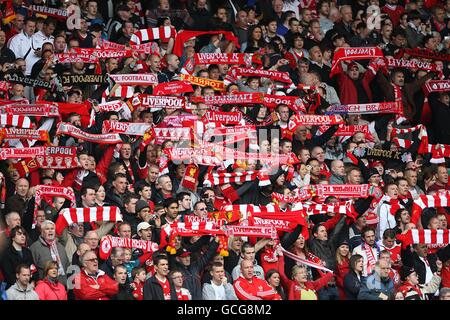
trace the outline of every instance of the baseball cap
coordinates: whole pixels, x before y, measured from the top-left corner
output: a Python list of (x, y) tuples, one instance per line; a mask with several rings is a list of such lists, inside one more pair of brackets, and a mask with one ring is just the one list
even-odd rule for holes
[(177, 250), (176, 256), (181, 257), (186, 257), (190, 255), (191, 255), (191, 251), (190, 253), (187, 249), (183, 248), (179, 248), (181, 249)]
[(141, 199), (137, 201), (135, 210), (136, 212), (137, 213), (143, 209), (146, 208), (150, 208), (148, 203), (147, 202), (147, 201)]
[(355, 62), (353, 61), (349, 63), (348, 66), (348, 70), (350, 70), (356, 67), (358, 69), (359, 69), (358, 64)]
[(152, 226), (147, 222), (142, 222), (138, 224), (137, 228), (137, 232), (138, 232), (143, 229), (146, 230), (144, 229), (152, 228)]
[(129, 6), (125, 4), (122, 4), (118, 6), (117, 11), (131, 11)]

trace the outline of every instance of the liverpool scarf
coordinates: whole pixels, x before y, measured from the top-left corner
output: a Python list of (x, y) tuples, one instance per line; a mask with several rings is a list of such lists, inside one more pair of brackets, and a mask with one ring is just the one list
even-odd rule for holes
[(329, 125), (344, 124), (343, 118), (339, 115), (304, 115), (298, 114), (291, 117), (288, 124), (288, 129), (293, 133), (298, 126), (322, 125), (326, 124)]
[(112, 132), (115, 133), (127, 134), (128, 135), (143, 136), (147, 130), (152, 126), (146, 123), (138, 123), (128, 122), (114, 121), (106, 120), (103, 121), (102, 132), (103, 134)]
[(341, 47), (336, 49), (333, 55), (331, 71), (330, 78), (336, 74), (342, 71), (341, 62), (351, 60), (351, 61), (360, 60), (370, 60), (376, 58), (384, 58), (382, 50), (378, 47)]
[(55, 117), (60, 117), (58, 106), (53, 105), (49, 104), (26, 104), (28, 105), (20, 104), (8, 104), (0, 106), (0, 112), (4, 114), (10, 114), (26, 116), (34, 116)]
[(292, 111), (297, 112), (301, 112), (306, 113), (306, 108), (303, 101), (300, 97), (292, 96), (286, 96), (274, 95), (264, 94), (264, 102), (263, 100), (264, 105), (268, 108), (273, 109), (277, 107), (281, 104), (287, 105)]
[(172, 26), (161, 26), (161, 27), (142, 29), (137, 31), (131, 36), (130, 43), (131, 45), (135, 45), (140, 44), (146, 41), (159, 40), (159, 39), (163, 42), (167, 42), (171, 38), (175, 38), (176, 34), (176, 29)]
[(398, 160), (404, 162), (406, 162), (407, 158), (406, 154), (399, 151), (394, 151), (381, 149), (361, 147), (354, 148), (353, 155), (359, 158), (365, 158), (381, 160)]
[(423, 89), (426, 95), (430, 93), (437, 92), (445, 92), (450, 91), (450, 80), (430, 80), (424, 84)]
[(101, 48), (103, 49), (91, 48), (72, 48), (73, 52), (77, 54), (85, 57), (89, 55), (95, 57), (102, 60), (110, 58), (115, 58), (122, 59), (120, 58), (130, 57), (132, 54), (131, 50), (125, 50), (107, 49)]
[(165, 96), (166, 95), (178, 95), (187, 93), (194, 92), (194, 90), (192, 86), (189, 82), (185, 81), (173, 81), (171, 82), (161, 83), (154, 87), (153, 93), (158, 96), (159, 95)]
[(118, 222), (123, 221), (122, 216), (118, 207), (113, 206), (109, 207), (100, 207), (78, 208), (66, 208), (62, 210), (56, 222), (56, 231), (58, 235), (61, 235), (64, 229), (74, 223), (94, 222), (101, 221), (109, 221)]
[(36, 222), (37, 213), (41, 205), (41, 201), (45, 196), (54, 197), (61, 197), (67, 199), (71, 202), (71, 207), (74, 208), (76, 207), (76, 201), (74, 192), (71, 188), (61, 187), (46, 185), (39, 185), (36, 187), (35, 200), (34, 214), (33, 223), (33, 229), (35, 228)]
[(56, 134), (58, 135), (62, 134), (71, 136), (78, 139), (82, 139), (82, 140), (100, 144), (115, 144), (123, 142), (118, 134), (93, 134), (85, 132), (69, 123), (60, 122), (58, 125)]
[(436, 72), (441, 71), (435, 63), (427, 62), (422, 61), (414, 59), (395, 59), (391, 57), (386, 57), (387, 66), (393, 68), (397, 68), (418, 69), (423, 70), (431, 72)]
[(191, 97), (191, 102), (195, 103), (200, 102), (204, 103), (208, 105), (216, 105), (233, 104), (237, 104), (241, 105), (246, 104), (262, 104), (264, 101), (263, 97), (264, 97), (262, 93), (237, 93), (231, 94), (218, 96), (196, 97)]
[(78, 166), (78, 161), (76, 151), (76, 147), (58, 146), (46, 146), (45, 149), (44, 155), (37, 155), (35, 159), (39, 165), (40, 168), (47, 169), (54, 169), (58, 170), (71, 169)]
[(67, 20), (69, 16), (69, 13), (67, 9), (63, 9), (53, 8), (47, 6), (41, 5), (31, 5), (31, 8), (26, 8), (34, 13), (34, 14), (39, 15), (50, 16), (57, 19), (62, 20)]
[(414, 49), (404, 48), (404, 53), (414, 57), (424, 58), (432, 60), (449, 61), (450, 61), (450, 55), (429, 50), (430, 49), (422, 48), (412, 48)]
[(238, 67), (233, 67), (227, 72), (227, 76), (230, 82), (235, 82), (238, 76), (253, 77), (259, 77), (268, 78), (274, 81), (282, 82), (287, 83), (292, 83), (292, 80), (288, 72), (283, 72), (270, 70), (258, 69)]
[(97, 56), (92, 55), (88, 53), (81, 54), (73, 53), (60, 53), (55, 55), (56, 58), (59, 63), (83, 63), (94, 64), (99, 62), (99, 60)]
[(6, 80), (12, 83), (18, 83), (23, 85), (24, 86), (29, 86), (35, 88), (42, 88), (46, 89), (50, 91), (55, 91), (56, 87), (55, 83), (51, 82), (47, 82), (39, 79), (34, 79), (30, 77), (21, 76), (16, 73), (12, 74), (9, 74), (5, 75), (5, 80)]
[(236, 112), (220, 112), (210, 111), (208, 110), (202, 118), (201, 120), (205, 123), (212, 123), (228, 125), (236, 125), (242, 122), (242, 113)]
[(336, 184), (331, 185), (331, 184), (324, 185), (315, 185), (314, 187), (318, 196), (324, 198), (331, 196), (334, 196), (340, 198), (364, 198), (368, 197), (369, 184), (362, 184), (356, 185), (346, 184), (342, 185)]
[(0, 130), (0, 142), (4, 139), (25, 139), (43, 141), (48, 141), (49, 139), (48, 131), (44, 130), (25, 129), (11, 128), (4, 128)]
[(139, 94), (138, 97), (135, 97), (132, 102), (133, 106), (139, 105), (146, 108), (153, 109), (169, 108), (172, 109), (186, 109), (186, 98), (182, 97), (163, 96), (143, 94)]
[(129, 86), (149, 86), (158, 84), (158, 79), (156, 74), (109, 74), (109, 77), (117, 84)]
[(247, 67), (251, 67), (253, 63), (260, 63), (261, 61), (259, 55), (252, 54), (246, 53), (196, 53), (194, 56), (195, 63), (198, 65), (201, 64), (223, 64), (234, 65), (232, 64), (246, 65)]
[(104, 75), (98, 74), (92, 74), (87, 75), (61, 75), (61, 83), (63, 86), (80, 85), (80, 84), (87, 85), (98, 85), (104, 83), (106, 79)]
[(99, 249), (99, 255), (102, 260), (107, 260), (109, 257), (113, 248), (118, 248), (116, 247), (125, 248), (137, 249), (142, 250), (144, 254), (148, 253), (152, 253), (156, 252), (159, 248), (158, 244), (154, 242), (150, 241), (146, 241), (137, 239), (125, 238), (115, 237), (108, 235), (102, 238), (100, 242)]
[(29, 148), (0, 148), (0, 160), (11, 159), (33, 158), (37, 156), (41, 156), (45, 154), (45, 147), (31, 147)]
[(442, 230), (442, 229), (437, 230), (423, 229), (420, 230), (416, 229), (410, 229), (405, 234), (401, 234), (397, 235), (397, 240), (401, 241), (403, 249), (412, 244), (419, 244), (440, 245), (446, 245), (450, 244), (449, 229)]

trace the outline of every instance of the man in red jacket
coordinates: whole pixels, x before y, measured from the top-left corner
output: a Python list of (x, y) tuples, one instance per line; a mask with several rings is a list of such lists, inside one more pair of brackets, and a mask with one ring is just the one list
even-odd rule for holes
[(75, 279), (73, 284), (74, 288), (74, 294), (77, 300), (108, 300), (119, 292), (118, 283), (107, 275), (103, 271), (98, 269), (98, 259), (94, 251), (87, 251), (81, 256), (80, 261), (82, 268), (81, 272), (75, 276)]
[(280, 295), (264, 280), (257, 278), (253, 273), (254, 269), (253, 265), (253, 261), (246, 260), (242, 260), (240, 265), (241, 269), (241, 276), (234, 282), (233, 286), (236, 294), (239, 300), (281, 300)]

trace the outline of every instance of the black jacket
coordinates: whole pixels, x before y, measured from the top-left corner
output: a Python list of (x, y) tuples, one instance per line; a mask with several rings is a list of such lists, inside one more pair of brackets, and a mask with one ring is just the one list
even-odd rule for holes
[(344, 278), (344, 291), (346, 296), (348, 300), (357, 300), (359, 292), (361, 287), (361, 283), (364, 277), (362, 275), (359, 279), (354, 271), (349, 271), (345, 277)]
[[(146, 280), (144, 284), (143, 291), (143, 299), (146, 300), (165, 300), (164, 297), (163, 289), (154, 275), (150, 278)], [(171, 300), (178, 300), (174, 285), (172, 281), (168, 278), (167, 277), (167, 281), (169, 281), (170, 286), (170, 290)]]
[[(7, 284), (6, 289), (16, 283), (16, 267), (21, 264), (25, 264), (29, 266), (35, 263), (34, 262), (31, 251), (27, 247), (22, 248), (22, 255), (10, 244), (0, 258), (0, 268), (3, 274), (5, 281)], [(38, 281), (38, 272), (35, 272), (32, 276), (32, 280)]]
[(112, 300), (135, 300), (135, 299), (132, 293), (132, 289), (129, 284), (130, 283), (127, 283), (123, 284), (119, 284), (119, 291), (116, 295), (112, 297)]
[(318, 240), (313, 237), (309, 239), (309, 246), (312, 252), (318, 257), (322, 260), (326, 262), (326, 267), (332, 270), (336, 269), (335, 253), (337, 248), (337, 244), (342, 229), (343, 229), (345, 222), (345, 216), (342, 216), (334, 229), (331, 234), (329, 232), (328, 240)]
[[(425, 284), (426, 274), (426, 267), (425, 263), (421, 260), (416, 252), (411, 250), (413, 249), (409, 245), (406, 249), (401, 251), (401, 258), (403, 265), (409, 267), (414, 268), (417, 273), (419, 280), (419, 284)], [(437, 255), (435, 254), (428, 254), (427, 259), (429, 263), (431, 270), (433, 273), (437, 272), (437, 265), (436, 267)]]
[(179, 269), (183, 273), (184, 279), (183, 286), (190, 291), (192, 296), (192, 300), (202, 300), (202, 288), (201, 279), (202, 273), (207, 265), (214, 255), (218, 247), (218, 243), (214, 241), (210, 244), (207, 252), (196, 261), (192, 263), (187, 267), (177, 262), (174, 262), (175, 266), (174, 268), (171, 263), (171, 269)]

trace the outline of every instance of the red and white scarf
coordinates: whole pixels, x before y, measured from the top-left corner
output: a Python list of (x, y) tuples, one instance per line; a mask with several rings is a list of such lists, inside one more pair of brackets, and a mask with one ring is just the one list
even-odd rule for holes
[(414, 200), (413, 204), (411, 222), (417, 224), (420, 218), (423, 209), (431, 207), (435, 208), (440, 207), (446, 207), (450, 206), (450, 191), (440, 192), (433, 195), (419, 195), (419, 197)]
[(180, 73), (179, 76), (180, 80), (182, 80), (187, 81), (193, 85), (197, 85), (202, 87), (209, 86), (213, 88), (214, 90), (219, 91), (223, 91), (225, 90), (225, 86), (224, 81), (214, 80), (208, 78), (204, 78), (193, 76), (189, 74)]
[(377, 259), (374, 254), (373, 252), (373, 248), (368, 245), (368, 244), (364, 242), (362, 246), (363, 246), (365, 252), (367, 257), (367, 275), (370, 275), (375, 267), (375, 266)]
[(387, 66), (391, 68), (397, 68), (418, 69), (433, 72), (441, 71), (435, 63), (422, 61), (415, 59), (395, 59), (391, 57), (386, 57)]
[(28, 147), (26, 148), (0, 148), (0, 160), (11, 159), (33, 158), (37, 156), (41, 156), (45, 155), (45, 147)]
[[(138, 53), (149, 54), (153, 54), (160, 55), (160, 52), (158, 44), (154, 42), (150, 42), (148, 43), (135, 45), (131, 45), (131, 50)], [(113, 42), (101, 39), (100, 38), (98, 47), (96, 48), (103, 49), (101, 48), (108, 49), (114, 49), (118, 51), (122, 51), (127, 50), (126, 46), (125, 45), (121, 45)]]
[(384, 58), (382, 50), (378, 47), (342, 47), (336, 49), (333, 55), (331, 71), (330, 78), (334, 76), (334, 75), (342, 70), (341, 62), (351, 60), (351, 61), (360, 60), (370, 60), (376, 58)]
[(228, 125), (236, 125), (242, 122), (242, 113), (238, 112), (222, 112), (210, 111), (208, 110), (202, 118), (201, 120), (205, 123), (212, 123)]
[(54, 169), (58, 170), (71, 169), (79, 165), (77, 156), (76, 147), (58, 146), (49, 146), (45, 148), (44, 155), (37, 155), (35, 158), (36, 162), (38, 163), (40, 168), (47, 169)]
[(281, 247), (281, 250), (284, 256), (288, 257), (293, 260), (301, 264), (303, 264), (316, 269), (324, 271), (333, 273), (333, 271), (323, 266), (322, 264), (318, 263), (315, 262), (309, 259), (303, 259), (293, 253), (288, 251)]
[(118, 222), (123, 221), (122, 216), (118, 207), (113, 206), (109, 207), (101, 207), (79, 208), (66, 208), (62, 210), (56, 222), (56, 231), (58, 235), (61, 235), (64, 229), (74, 223), (94, 222), (101, 221), (109, 221)]
[(236, 81), (237, 77), (243, 76), (248, 77), (257, 77), (268, 78), (274, 81), (276, 81), (291, 84), (292, 80), (288, 72), (284, 72), (269, 70), (249, 68), (237, 67), (232, 67), (227, 73), (226, 82), (230, 83)]
[(76, 207), (76, 202), (75, 195), (72, 189), (64, 187), (60, 187), (47, 185), (40, 185), (36, 186), (34, 214), (32, 228), (35, 229), (36, 223), (37, 213), (41, 205), (41, 201), (45, 196), (56, 197), (61, 197), (67, 199), (71, 202), (71, 207), (74, 208)]
[(297, 127), (302, 125), (306, 126), (313, 125), (327, 125), (344, 124), (344, 119), (339, 115), (302, 115), (298, 114), (291, 117), (288, 124), (288, 129), (293, 133)]
[(351, 114), (384, 114), (388, 113), (401, 114), (403, 113), (403, 105), (401, 100), (393, 102), (370, 103), (364, 104), (352, 104), (335, 106), (331, 107), (327, 113), (332, 113), (332, 114), (336, 113)]
[(300, 97), (292, 96), (286, 96), (274, 95), (264, 94), (264, 100), (263, 102), (266, 107), (272, 109), (276, 108), (278, 105), (283, 104), (287, 105), (289, 108), (295, 112), (301, 112), (306, 113), (306, 109), (305, 105), (303, 101)]
[(101, 239), (99, 247), (99, 255), (102, 260), (108, 259), (111, 253), (112, 249), (117, 247), (124, 248), (129, 248), (142, 250), (144, 254), (149, 253), (153, 253), (160, 249), (157, 243), (151, 241), (147, 241), (136, 239), (115, 237), (108, 235)]
[(98, 108), (99, 112), (108, 112), (112, 111), (117, 112), (123, 109), (125, 104), (124, 102), (120, 100), (115, 100), (117, 101), (112, 101), (103, 103), (98, 105)]
[(450, 91), (450, 80), (430, 80), (424, 84), (423, 89), (426, 95), (430, 93), (437, 92), (445, 92)]
[(213, 186), (228, 184), (230, 183), (249, 182), (259, 179), (258, 186), (265, 186), (270, 185), (270, 180), (266, 172), (260, 170), (258, 171), (237, 172), (227, 173), (228, 172), (222, 173), (210, 173), (205, 176), (204, 184), (207, 186)]
[(41, 15), (50, 16), (57, 19), (63, 20), (67, 20), (69, 17), (69, 11), (66, 9), (62, 9), (49, 7), (42, 5), (33, 5), (27, 9), (31, 11), (35, 14)]
[(48, 131), (46, 130), (23, 129), (17, 128), (4, 128), (0, 130), (0, 141), (4, 139), (25, 139), (43, 141), (48, 141), (49, 139)]
[(254, 63), (260, 62), (260, 59), (258, 55), (251, 54), (247, 53), (196, 53), (194, 56), (195, 63), (198, 65), (201, 64), (223, 64), (234, 65), (232, 64), (246, 65), (247, 67), (251, 67), (253, 62)]
[(238, 104), (240, 105), (247, 104), (260, 104), (264, 103), (263, 93), (236, 93), (232, 94), (218, 96), (196, 97), (191, 97), (191, 102), (195, 103), (198, 102), (202, 102), (208, 105)]
[(182, 97), (161, 96), (144, 94), (140, 94), (138, 97), (134, 98), (132, 102), (135, 106), (138, 102), (140, 106), (151, 109), (171, 108), (172, 109), (186, 109), (186, 98)]
[(141, 29), (137, 31), (132, 35), (130, 40), (130, 44), (133, 45), (141, 44), (142, 42), (154, 40), (159, 40), (159, 39), (163, 42), (167, 42), (171, 38), (175, 38), (176, 34), (176, 29), (172, 26), (160, 26), (162, 27), (149, 28), (145, 29)]
[(62, 134), (70, 136), (78, 139), (82, 139), (82, 140), (100, 144), (115, 144), (123, 142), (119, 134), (93, 134), (85, 132), (69, 123), (60, 122), (58, 125), (56, 134), (58, 135)]
[(58, 53), (60, 54), (55, 54), (55, 56), (58, 62), (63, 64), (64, 63), (82, 63), (95, 64), (99, 62), (99, 60), (97, 56), (92, 55), (88, 53), (81, 54), (73, 53)]
[(187, 81), (173, 81), (169, 82), (161, 83), (154, 87), (153, 93), (158, 96), (159, 95), (165, 96), (166, 95), (179, 95), (187, 93), (194, 92), (194, 90), (191, 84)]
[(60, 117), (59, 111), (57, 106), (49, 104), (8, 104), (0, 106), (0, 112), (6, 114), (28, 116), (35, 116), (56, 117)]
[(102, 133), (104, 134), (112, 132), (115, 133), (119, 133), (138, 136), (143, 136), (148, 129), (151, 128), (151, 125), (146, 123), (123, 122), (119, 121), (104, 120), (102, 127)]
[(442, 245), (446, 245), (450, 244), (449, 229), (442, 230), (442, 229), (437, 230), (423, 229), (420, 230), (416, 229), (412, 229), (403, 234), (397, 235), (397, 240), (402, 241), (402, 247), (405, 248), (409, 245), (414, 244)]
[(23, 115), (7, 114), (1, 114), (0, 117), (0, 126), (10, 126), (24, 128), (31, 128), (31, 121), (29, 117)]
[(112, 92), (109, 88), (109, 87), (105, 89), (105, 90), (102, 95), (102, 99), (102, 103), (106, 102), (106, 101), (106, 97), (116, 97), (124, 99), (129, 98), (131, 98), (134, 94), (134, 88), (133, 86), (123, 85), (118, 85)]
[(158, 84), (158, 79), (156, 74), (109, 74), (109, 76), (116, 84), (128, 86), (149, 86)]
[(450, 61), (450, 55), (448, 54), (436, 52), (425, 48), (412, 48), (414, 49), (405, 48), (403, 52), (413, 57), (426, 58), (426, 59), (435, 60), (446, 61)]
[(107, 49), (103, 48), (102, 49), (92, 48), (72, 48), (73, 52), (81, 56), (91, 56), (96, 57), (100, 60), (102, 60), (110, 58), (116, 58), (120, 59), (122, 58), (129, 57), (132, 55), (132, 51), (128, 49), (128, 50)]
[(340, 198), (364, 198), (368, 197), (369, 184), (356, 184), (358, 185), (345, 184), (341, 185), (337, 184), (328, 184), (326, 185), (315, 185), (313, 186), (318, 196), (324, 198), (331, 196), (334, 196)]

